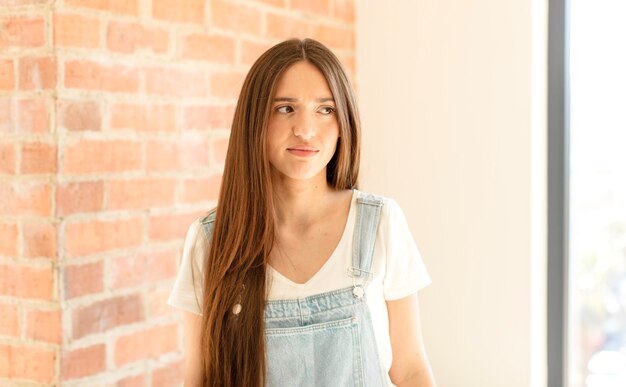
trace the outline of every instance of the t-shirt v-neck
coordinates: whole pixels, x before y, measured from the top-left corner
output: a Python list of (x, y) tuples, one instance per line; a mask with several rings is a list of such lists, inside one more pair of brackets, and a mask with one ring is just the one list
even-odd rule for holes
[(315, 274), (304, 283), (297, 283), (286, 277), (269, 265), (267, 270), (268, 276), (269, 291), (268, 300), (300, 298), (305, 297), (348, 286), (351, 284), (351, 280), (347, 273), (351, 258), (352, 238), (354, 227), (354, 222), (357, 190), (353, 190), (350, 206), (348, 214), (342, 235), (335, 248), (326, 261)]

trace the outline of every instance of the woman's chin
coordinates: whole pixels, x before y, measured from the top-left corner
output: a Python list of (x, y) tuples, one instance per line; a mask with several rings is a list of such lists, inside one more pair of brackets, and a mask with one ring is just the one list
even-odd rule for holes
[(312, 181), (326, 181), (326, 169), (319, 171), (309, 171), (311, 170), (303, 171), (276, 171), (276, 176), (280, 181), (284, 181), (305, 182), (309, 183)]

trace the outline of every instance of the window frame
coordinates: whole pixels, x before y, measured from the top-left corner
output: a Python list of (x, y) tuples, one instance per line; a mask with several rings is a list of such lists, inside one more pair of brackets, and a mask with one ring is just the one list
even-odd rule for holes
[(569, 231), (569, 128), (569, 73), (568, 69), (569, 53), (568, 45), (569, 39), (569, 0), (549, 0), (548, 9), (548, 134), (547, 213), (548, 230), (547, 251), (547, 361), (547, 387), (568, 386), (568, 325)]

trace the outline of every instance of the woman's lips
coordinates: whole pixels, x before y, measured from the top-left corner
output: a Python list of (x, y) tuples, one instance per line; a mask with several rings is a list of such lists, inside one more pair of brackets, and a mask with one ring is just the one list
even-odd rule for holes
[(316, 155), (319, 151), (316, 149), (308, 147), (296, 147), (292, 148), (288, 148), (287, 150), (290, 154), (302, 157), (310, 157)]

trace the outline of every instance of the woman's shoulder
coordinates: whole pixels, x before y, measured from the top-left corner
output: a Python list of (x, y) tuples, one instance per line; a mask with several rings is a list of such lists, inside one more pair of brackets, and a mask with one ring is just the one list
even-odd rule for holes
[(391, 197), (367, 191), (364, 191), (354, 188), (357, 203), (371, 204), (376, 205), (382, 205), (383, 209), (391, 207), (399, 208), (397, 201)]
[(194, 219), (188, 228), (185, 244), (189, 249), (193, 246), (200, 247), (205, 246), (208, 241), (209, 240), (213, 230), (215, 219), (215, 208)]
[(196, 223), (199, 225), (207, 225), (215, 222), (216, 216), (216, 209), (218, 208), (213, 208), (198, 218), (194, 221), (194, 225)]
[(365, 191), (362, 191), (355, 189), (356, 203), (379, 205), (381, 206), (380, 217), (380, 224), (383, 225), (383, 228), (387, 228), (389, 224), (393, 225), (399, 222), (406, 222), (404, 213), (397, 201), (393, 197)]
[(388, 198), (371, 192), (362, 191), (354, 188), (354, 191), (356, 196), (357, 202), (361, 203), (379, 205), (383, 205)]

